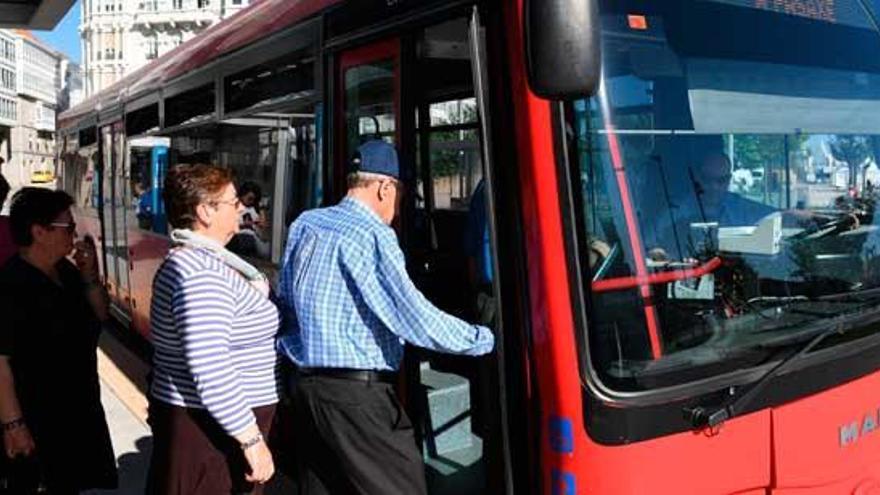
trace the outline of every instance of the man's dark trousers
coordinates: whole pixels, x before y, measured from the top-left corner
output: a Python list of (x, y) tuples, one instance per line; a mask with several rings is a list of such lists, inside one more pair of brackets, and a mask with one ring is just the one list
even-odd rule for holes
[(391, 384), (374, 381), (370, 382), (316, 375), (304, 376), (293, 377), (292, 390), (294, 427), (293, 436), (298, 462), (298, 482), (302, 495), (346, 494), (393, 495), (422, 495), (427, 494), (422, 457), (416, 445), (412, 423), (398, 400)]

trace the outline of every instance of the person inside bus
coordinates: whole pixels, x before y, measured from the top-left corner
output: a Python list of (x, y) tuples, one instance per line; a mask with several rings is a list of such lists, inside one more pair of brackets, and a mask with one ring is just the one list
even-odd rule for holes
[[(76, 243), (76, 225), (70, 209), (74, 201), (66, 192), (27, 187), (20, 190), (12, 199), (10, 221), (13, 237), (20, 250), (0, 270), (0, 312), (4, 320), (0, 328), (0, 420), (6, 457), (18, 460), (13, 475), (18, 486), (12, 493), (34, 493), (40, 484), (50, 493), (68, 494), (94, 488), (115, 488), (117, 484), (115, 459), (104, 411), (101, 405), (96, 351), (103, 321), (108, 318), (108, 298), (100, 280), (94, 243), (89, 236)], [(67, 259), (72, 250), (74, 263)]]
[(239, 199), (243, 207), (239, 219), (239, 231), (229, 243), (228, 249), (238, 254), (246, 256), (268, 258), (270, 253), (270, 244), (266, 237), (266, 230), (268, 222), (260, 206), (262, 198), (262, 192), (260, 186), (253, 182), (244, 182), (239, 189)]
[(200, 164), (172, 167), (165, 180), (164, 197), (174, 247), (168, 254), (154, 277), (151, 313), (151, 332), (154, 351), (149, 415), (154, 441), (146, 492), (183, 495), (243, 493), (259, 493), (274, 473), (274, 462), (266, 443), (278, 400), (277, 389), (275, 339), (279, 324), (278, 310), (270, 300), (267, 278), (250, 264), (223, 247), (238, 230), (241, 206), (230, 169)]
[(134, 196), (135, 214), (138, 221), (139, 228), (146, 230), (152, 230), (153, 218), (153, 212), (152, 189), (143, 185), (139, 180), (134, 183)]
[(417, 495), (426, 493), (423, 459), (415, 441), (412, 423), (398, 400), (394, 388), (405, 342), (434, 351), (476, 356), (492, 352), (495, 337), (488, 328), (467, 323), (438, 309), (417, 289), (407, 273), (404, 256), (391, 225), (398, 212), (401, 191), (400, 168), (395, 147), (378, 139), (362, 144), (350, 162), (347, 196), (335, 206), (304, 212), (291, 226), (278, 288), (284, 320), (284, 330), (279, 342), (279, 352), (298, 368), (292, 381), (293, 435), (301, 469), (300, 484), (305, 493), (344, 493)]
[[(17, 252), (17, 247), (14, 242), (12, 235), (8, 217), (0, 214), (0, 267)], [(0, 174), (0, 210), (2, 210), (10, 190), (10, 185), (2, 174)], [(2, 158), (0, 158), (0, 166), (3, 163)]]
[(669, 259), (669, 254), (679, 254), (672, 258), (681, 259), (693, 257), (697, 254), (690, 252), (692, 244), (690, 225), (694, 223), (716, 222), (720, 226), (742, 226), (753, 225), (778, 209), (771, 206), (751, 200), (729, 190), (730, 183), (732, 176), (731, 163), (727, 155), (720, 151), (709, 151), (702, 156), (696, 167), (688, 170), (687, 177), (689, 194), (678, 205), (669, 207), (657, 216), (652, 229), (647, 230), (646, 244), (649, 248), (649, 255), (652, 259), (661, 260)]

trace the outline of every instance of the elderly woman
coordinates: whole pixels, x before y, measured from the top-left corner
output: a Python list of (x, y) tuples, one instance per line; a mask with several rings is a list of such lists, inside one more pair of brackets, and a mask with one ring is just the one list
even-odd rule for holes
[(274, 472), (273, 460), (265, 442), (278, 400), (276, 378), (277, 358), (273, 343), (279, 326), (279, 312), (269, 299), (267, 279), (252, 266), (223, 247), (238, 230), (241, 207), (229, 170), (209, 165), (179, 165), (170, 170), (165, 181), (164, 199), (175, 245), (154, 277), (151, 313), (151, 328), (154, 351), (150, 407), (150, 419), (154, 440), (147, 492), (185, 495), (258, 492)]
[[(51, 493), (73, 493), (92, 488), (113, 488), (117, 484), (115, 462), (104, 412), (100, 400), (96, 350), (102, 320), (107, 318), (107, 298), (99, 281), (94, 244), (90, 238), (75, 244), (76, 226), (70, 210), (74, 200), (64, 192), (25, 187), (13, 197), (9, 221), (13, 238), (20, 250), (0, 269), (0, 378), (0, 419), (6, 457), (17, 460), (8, 476), (15, 485), (13, 493), (32, 493), (39, 483)], [(74, 264), (66, 258), (75, 249)]]

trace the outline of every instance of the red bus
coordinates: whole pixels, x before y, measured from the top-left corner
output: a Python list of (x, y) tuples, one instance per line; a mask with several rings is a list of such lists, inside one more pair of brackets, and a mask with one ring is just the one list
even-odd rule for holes
[[(428, 297), (446, 310), (475, 320), (477, 299), (494, 304), (498, 351), (484, 360), (458, 359), (411, 349), (405, 364), (405, 396), (422, 444), (432, 493), (765, 494), (880, 493), (880, 442), (877, 391), (880, 387), (880, 217), (875, 216), (880, 176), (880, 3), (861, 0), (521, 0), (504, 2), (489, 0), (263, 0), (219, 24), (60, 116), (60, 183), (77, 198), (77, 218), (102, 242), (103, 272), (119, 320), (148, 339), (151, 279), (169, 244), (160, 198), (164, 171), (176, 162), (209, 162), (231, 167), (249, 192), (258, 226), (234, 241), (238, 249), (273, 276), (279, 267), (288, 223), (305, 209), (335, 203), (344, 192), (345, 161), (360, 142), (381, 137), (399, 147), (407, 188), (398, 229), (413, 278)], [(482, 181), (487, 191), (491, 284), (476, 284), (465, 241), (472, 195)]]

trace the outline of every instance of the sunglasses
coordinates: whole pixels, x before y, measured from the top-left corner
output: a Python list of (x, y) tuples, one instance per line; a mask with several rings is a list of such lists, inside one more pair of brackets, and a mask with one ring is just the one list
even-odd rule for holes
[(76, 230), (76, 226), (77, 226), (75, 222), (53, 222), (48, 225), (54, 228), (62, 228), (66, 229), (68, 233), (73, 234)]

